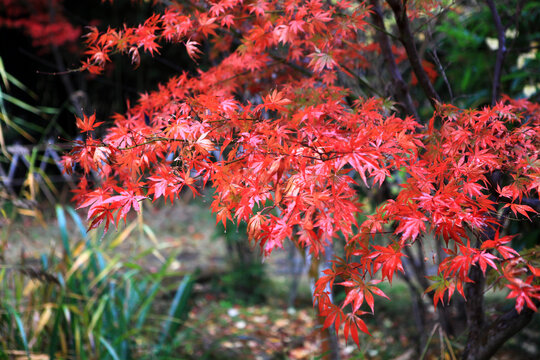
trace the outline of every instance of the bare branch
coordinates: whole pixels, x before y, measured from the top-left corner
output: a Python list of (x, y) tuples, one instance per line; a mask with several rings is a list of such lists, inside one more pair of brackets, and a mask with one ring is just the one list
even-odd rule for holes
[(372, 17), (375, 29), (379, 30), (378, 35), (377, 33), (379, 45), (392, 80), (396, 98), (402, 105), (405, 109), (405, 112), (419, 120), (420, 119), (409, 92), (409, 88), (403, 79), (402, 75), (398, 68), (393, 54), (391, 49), (391, 45), (387, 35), (382, 15), (382, 11), (379, 0), (369, 0), (373, 10)]
[(414, 42), (414, 37), (410, 27), (409, 20), (407, 14), (406, 6), (402, 0), (386, 0), (392, 9), (400, 34), (400, 39), (404, 46), (408, 57), (408, 59), (421, 87), (432, 105), (435, 108), (440, 101), (440, 97), (434, 88), (422, 65), (421, 60)]
[[(70, 77), (69, 78), (69, 73), (74, 72), (70, 70), (66, 70), (64, 63), (57, 45), (52, 45), (51, 48), (59, 75), (64, 86), (70, 101), (71, 102), (78, 117), (82, 117), (84, 112), (81, 102), (80, 102)], [(56, 12), (51, 0), (49, 1), (50, 11), (49, 15), (50, 17), (50, 22), (54, 23)]]
[(506, 45), (505, 30), (502, 24), (500, 17), (493, 0), (485, 0), (492, 14), (493, 21), (496, 28), (498, 41), (498, 47), (493, 78), (492, 93), (492, 97), (491, 102), (493, 106), (498, 100), (500, 96), (501, 90), (501, 80), (502, 68), (504, 60), (505, 55), (507, 51)]
[(438, 56), (436, 48), (431, 51), (431, 53), (432, 57), (436, 64), (448, 90), (451, 101), (453, 102), (454, 98), (454, 97), (451, 85), (447, 77), (445, 69), (442, 65), (442, 64)]

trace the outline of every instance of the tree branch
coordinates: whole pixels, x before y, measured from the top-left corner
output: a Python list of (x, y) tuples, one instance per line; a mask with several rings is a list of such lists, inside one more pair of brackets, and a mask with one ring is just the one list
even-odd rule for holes
[[(84, 113), (81, 103), (78, 98), (77, 93), (75, 90), (70, 78), (68, 74), (73, 71), (66, 71), (66, 69), (58, 48), (57, 45), (52, 44), (51, 48), (61, 80), (64, 86), (70, 101), (74, 107), (76, 114), (81, 119)], [(55, 9), (51, 0), (50, 0), (49, 5), (50, 9), (49, 14), (51, 24), (55, 22), (56, 13)]]
[(402, 75), (398, 68), (393, 54), (391, 49), (391, 45), (387, 35), (382, 15), (382, 11), (379, 0), (369, 0), (373, 10), (372, 17), (374, 24), (374, 28), (378, 30), (378, 39), (379, 45), (392, 80), (395, 96), (405, 109), (406, 113), (415, 117), (418, 121), (420, 119), (410, 95), (408, 86), (403, 79)]
[(474, 282), (467, 284), (465, 290), (466, 298), (466, 302), (465, 306), (467, 318), (467, 326), (469, 330), (465, 352), (466, 353), (471, 353), (476, 360), (477, 348), (477, 344), (481, 342), (481, 338), (483, 335), (483, 329), (485, 320), (484, 303), (484, 298), (485, 278), (479, 266), (472, 266), (469, 272), (469, 278)]
[(500, 17), (493, 0), (485, 0), (492, 14), (493, 21), (496, 28), (498, 41), (498, 47), (493, 78), (492, 93), (492, 97), (491, 102), (494, 106), (498, 100), (500, 96), (501, 90), (501, 81), (502, 68), (506, 52), (507, 52), (506, 45), (505, 30), (502, 24)]
[[(408, 258), (416, 280), (420, 285), (423, 289), (427, 289), (430, 285), (427, 279), (427, 275), (424, 262), (423, 257), (416, 259), (416, 254), (415, 256), (409, 247), (405, 247), (404, 250), (405, 254)], [(454, 335), (454, 329), (451, 322), (451, 317), (449, 313), (449, 308), (445, 306), (444, 302), (437, 308), (438, 320), (443, 329), (447, 334)], [(434, 296), (434, 292), (429, 292), (428, 295), (433, 302)]]
[(421, 63), (421, 60), (414, 42), (414, 37), (411, 31), (408, 17), (406, 7), (402, 0), (386, 0), (392, 9), (400, 34), (400, 39), (405, 48), (409, 61), (421, 87), (428, 98), (433, 107), (436, 108), (438, 102), (440, 102), (440, 97), (434, 88)]
[(439, 72), (443, 78), (444, 81), (448, 91), (451, 100), (453, 103), (454, 97), (451, 85), (447, 77), (445, 69), (442, 65), (438, 56), (436, 48), (434, 48), (431, 52), (432, 57), (436, 64), (439, 69)]
[[(465, 360), (485, 360), (490, 359), (501, 346), (510, 338), (526, 326), (533, 319), (534, 311), (526, 307), (520, 314), (514, 309), (513, 309), (501, 315), (494, 321), (485, 327), (480, 331), (481, 335), (480, 341), (476, 343), (474, 349), (466, 348), (462, 358)], [(540, 301), (535, 301), (535, 306), (540, 306)]]

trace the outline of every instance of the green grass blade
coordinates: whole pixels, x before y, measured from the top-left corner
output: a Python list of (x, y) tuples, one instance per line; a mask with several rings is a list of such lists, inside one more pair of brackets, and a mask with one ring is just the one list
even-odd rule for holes
[(3, 62), (2, 58), (0, 56), (0, 77), (2, 80), (6, 89), (9, 90), (9, 85), (10, 83), (22, 90), (28, 95), (35, 99), (36, 101), (39, 98), (36, 93), (31, 90), (20, 81), (16, 78), (10, 74), (6, 72)]
[(35, 166), (37, 155), (38, 150), (37, 148), (33, 148), (29, 159), (29, 173), (32, 174), (35, 172)]
[(120, 360), (120, 359), (114, 348), (112, 346), (107, 340), (100, 335), (99, 338), (100, 342), (104, 345), (108, 352), (114, 360)]
[(193, 282), (191, 276), (186, 275), (180, 284), (176, 292), (168, 312), (168, 317), (164, 323), (160, 343), (161, 346), (166, 340), (170, 338), (171, 334), (175, 333), (180, 325), (178, 321), (172, 321), (175, 320), (183, 320), (187, 314), (189, 298), (191, 294)]
[(76, 358), (78, 359), (82, 359), (83, 358), (82, 353), (83, 353), (81, 340), (81, 325), (78, 317), (74, 317), (73, 326), (73, 339), (74, 341)]
[(137, 319), (136, 325), (135, 325), (137, 329), (140, 329), (143, 325), (150, 309), (153, 301), (157, 294), (161, 286), (161, 282), (157, 281), (151, 286), (150, 290), (146, 295), (144, 301), (135, 315)]
[(105, 295), (101, 299), (96, 310), (94, 312), (91, 319), (88, 329), (88, 333), (94, 332), (93, 331), (97, 323), (101, 317), (107, 304), (109, 300), (109, 296)]
[(24, 326), (20, 317), (16, 310), (9, 304), (5, 304), (6, 307), (8, 311), (14, 319), (16, 323), (22, 342), (25, 351), (27, 355), (28, 359), (30, 359), (30, 352), (28, 347), (28, 343)]
[(100, 251), (97, 251), (96, 254), (97, 261), (98, 265), (98, 269), (101, 271), (106, 266), (106, 262), (103, 256)]
[(109, 296), (111, 300), (109, 303), (109, 305), (110, 303), (108, 320), (113, 322), (111, 323), (117, 323), (119, 322), (118, 309), (116, 308), (117, 294), (116, 283), (114, 282), (110, 282), (108, 283), (109, 291)]
[(37, 140), (17, 124), (11, 120), (1, 100), (3, 95), (0, 89), (0, 119), (5, 122), (7, 126), (12, 128), (13, 129), (21, 135), (33, 143)]
[(39, 100), (39, 96), (11, 74), (7, 73), (6, 76), (8, 81), (12, 84), (20, 89), (35, 100)]
[(41, 113), (40, 109), (16, 98), (8, 94), (4, 93), (3, 98), (7, 101), (19, 107), (20, 108), (39, 116)]
[(41, 254), (40, 257), (41, 262), (43, 270), (46, 271), (47, 271), (49, 267), (48, 260), (47, 256), (45, 254)]
[(88, 285), (87, 283), (87, 288), (90, 289), (94, 288), (95, 286), (107, 277), (111, 275), (117, 270), (121, 268), (122, 268), (122, 264), (118, 256), (111, 260), (111, 262), (91, 281)]
[(28, 121), (18, 116), (16, 116), (12, 115), (10, 118), (13, 122), (14, 123), (18, 125), (22, 128), (35, 131), (38, 132), (42, 132), (46, 129), (44, 127), (34, 123), (35, 122)]
[(75, 223), (83, 239), (87, 239), (87, 232), (82, 220), (75, 210), (72, 207), (68, 206), (66, 208), (71, 217)]
[(146, 298), (136, 314), (137, 319), (136, 326), (137, 328), (141, 328), (151, 307), (151, 305), (159, 290), (160, 289), (162, 280), (165, 275), (168, 268), (173, 260), (174, 260), (175, 256), (170, 256), (161, 267), (159, 271), (155, 274), (151, 275), (153, 279), (153, 284), (148, 292), (145, 296)]
[(7, 73), (5, 70), (5, 69), (2, 58), (0, 56), (0, 77), (6, 88), (7, 89), (9, 90), (9, 86)]
[[(72, 207), (68, 206), (66, 208), (71, 217), (80, 233), (82, 238), (85, 242), (87, 249), (92, 249), (93, 247), (91, 239), (88, 235), (86, 228), (82, 220), (76, 211)], [(93, 253), (90, 260), (90, 265), (95, 275), (99, 273), (101, 269), (98, 265), (97, 254)]]
[(56, 212), (58, 224), (64, 249), (69, 260), (73, 259), (72, 258), (71, 249), (70, 249), (68, 232), (65, 214), (63, 207), (59, 205), (56, 205)]
[[(76, 271), (84, 265), (89, 259), (93, 251), (89, 250), (84, 250), (75, 260), (69, 269), (65, 276), (66, 276), (66, 282), (69, 282), (70, 278), (74, 275)], [(82, 280), (88, 280), (87, 278), (86, 278)]]
[[(63, 292), (57, 301), (57, 304), (55, 317), (52, 330), (51, 329), (50, 335), (49, 352), (48, 350), (50, 360), (54, 360), (56, 355), (57, 350), (58, 342), (60, 338), (60, 325), (62, 313), (60, 310), (64, 303), (64, 297)], [(63, 283), (63, 278), (60, 282)]]

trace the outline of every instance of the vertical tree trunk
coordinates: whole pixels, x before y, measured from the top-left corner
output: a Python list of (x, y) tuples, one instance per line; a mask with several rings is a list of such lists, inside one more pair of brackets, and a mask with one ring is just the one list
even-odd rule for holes
[(302, 274), (304, 273), (306, 262), (305, 253), (301, 252), (301, 250), (293, 243), (289, 243), (288, 256), (289, 274), (291, 278), (291, 284), (289, 289), (288, 308), (294, 308), (296, 299), (298, 292), (298, 288)]
[[(338, 339), (332, 327), (325, 329), (323, 328), (324, 322), (324, 318), (318, 315), (317, 313), (318, 323), (320, 327), (321, 343), (321, 350), (322, 360), (340, 360)], [(308, 274), (309, 274), (310, 285), (312, 289), (312, 295), (315, 284), (318, 280), (321, 272), (328, 267), (329, 261), (333, 255), (333, 250), (329, 245), (325, 250), (325, 258), (315, 258), (309, 254), (307, 254), (306, 259), (310, 266)]]

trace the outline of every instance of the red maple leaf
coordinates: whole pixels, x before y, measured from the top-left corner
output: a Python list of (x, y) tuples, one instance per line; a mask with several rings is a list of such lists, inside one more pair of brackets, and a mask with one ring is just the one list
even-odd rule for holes
[(88, 117), (87, 115), (83, 114), (83, 119), (76, 117), (76, 125), (80, 130), (82, 132), (87, 132), (94, 131), (95, 128), (104, 123), (102, 122), (95, 122), (96, 118), (95, 113)]

